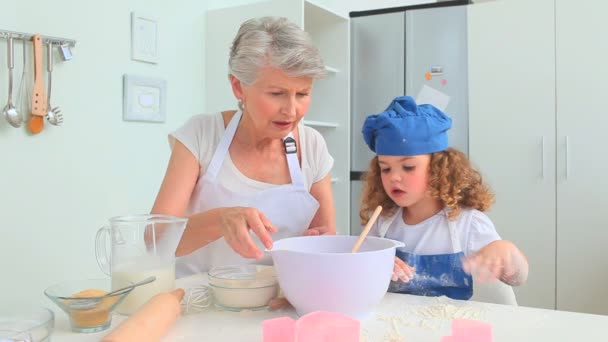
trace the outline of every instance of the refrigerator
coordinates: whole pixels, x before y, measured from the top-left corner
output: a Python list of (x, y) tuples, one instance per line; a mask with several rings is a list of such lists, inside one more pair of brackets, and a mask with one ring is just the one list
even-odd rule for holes
[(366, 115), (381, 113), (395, 96), (408, 95), (416, 99), (423, 88), (449, 97), (449, 101), (443, 110), (453, 119), (453, 126), (448, 132), (450, 146), (455, 147), (468, 155), (468, 115), (467, 42), (467, 1), (451, 1), (424, 5), (350, 13), (351, 23), (351, 168), (350, 176), (351, 186), (351, 235), (358, 235), (361, 230), (359, 215), (360, 199), (362, 187), (361, 176), (368, 169), (370, 161), (374, 156), (365, 143), (361, 131)]

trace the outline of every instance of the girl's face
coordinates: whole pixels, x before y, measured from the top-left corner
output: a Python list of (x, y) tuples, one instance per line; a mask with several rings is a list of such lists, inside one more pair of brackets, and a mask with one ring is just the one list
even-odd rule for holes
[(244, 111), (251, 119), (257, 131), (264, 132), (266, 136), (273, 138), (281, 138), (294, 130), (307, 111), (310, 103), (310, 95), (312, 88), (313, 79), (309, 77), (289, 77), (283, 70), (267, 67), (260, 70), (256, 81), (249, 86), (241, 84), (239, 80), (231, 76), (231, 81), (236, 98), (242, 99), (245, 106)]
[(428, 197), (429, 170), (431, 158), (430, 153), (425, 155), (409, 156), (393, 156), (379, 155), (378, 160), (381, 173), (381, 179), (385, 191), (394, 202), (401, 207), (409, 207), (414, 205)]

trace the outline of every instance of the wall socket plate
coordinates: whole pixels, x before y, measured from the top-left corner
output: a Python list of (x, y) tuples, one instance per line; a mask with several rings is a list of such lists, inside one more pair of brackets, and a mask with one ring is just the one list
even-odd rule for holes
[(166, 100), (167, 84), (166, 80), (125, 74), (123, 77), (123, 121), (163, 122), (166, 120)]

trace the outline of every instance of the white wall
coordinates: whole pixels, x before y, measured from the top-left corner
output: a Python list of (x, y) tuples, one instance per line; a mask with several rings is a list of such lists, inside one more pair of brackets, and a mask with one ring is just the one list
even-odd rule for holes
[[(8, 2), (0, 13), (1, 29), (72, 38), (77, 40), (73, 61), (54, 64), (52, 104), (61, 107), (66, 119), (62, 127), (46, 127), (41, 134), (31, 136), (24, 127), (17, 129), (10, 127), (2, 116), (0, 123), (0, 256), (3, 278), (0, 282), (0, 307), (11, 307), (23, 301), (48, 303), (42, 295), (44, 288), (53, 283), (72, 278), (101, 277), (94, 256), (94, 235), (108, 217), (128, 213), (149, 213), (164, 172), (170, 154), (165, 135), (203, 107), (204, 7), (194, 0), (177, 2), (132, 0), (94, 2), (25, 0)], [(122, 76), (125, 72), (166, 79), (168, 83), (168, 114), (166, 124), (122, 122)], [(130, 11), (141, 11), (160, 18), (160, 63), (156, 65), (131, 61), (130, 56)], [(7, 89), (5, 40), (0, 38), (0, 101), (4, 107)], [(21, 44), (17, 41), (15, 50), (18, 54), (16, 76), (21, 75)]]
[[(61, 107), (66, 120), (61, 127), (46, 127), (41, 134), (31, 136), (25, 128), (14, 129), (0, 117), (0, 262), (3, 278), (0, 282), (0, 307), (12, 307), (18, 303), (49, 303), (42, 294), (47, 286), (63, 280), (103, 276), (96, 264), (94, 253), (94, 235), (108, 217), (130, 213), (145, 213), (150, 210), (164, 173), (169, 154), (166, 138), (167, 133), (204, 108), (204, 16), (207, 9), (257, 2), (252, 0), (208, 1), (185, 0), (176, 2), (139, 0), (92, 2), (26, 0), (7, 2), (0, 14), (0, 29), (77, 39), (73, 60), (63, 63), (55, 56), (52, 105)], [(163, 124), (122, 122), (122, 75), (126, 73), (163, 78), (168, 82), (167, 121)], [(130, 60), (130, 11), (146, 13), (159, 18), (161, 57), (157, 65)], [(315, 1), (346, 15), (349, 11), (398, 6), (430, 1), (369, 1)], [(3, 108), (7, 90), (5, 40), (0, 38), (0, 101)], [(17, 42), (15, 48), (17, 54), (15, 74), (18, 81), (21, 70), (21, 43)]]

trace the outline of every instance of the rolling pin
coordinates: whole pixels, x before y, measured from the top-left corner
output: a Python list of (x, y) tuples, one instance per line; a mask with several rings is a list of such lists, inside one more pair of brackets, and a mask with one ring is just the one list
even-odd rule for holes
[(181, 313), (180, 302), (185, 294), (184, 290), (180, 288), (170, 292), (161, 293), (153, 297), (135, 313), (122, 323), (112, 332), (102, 339), (102, 342), (149, 342), (160, 341)]

